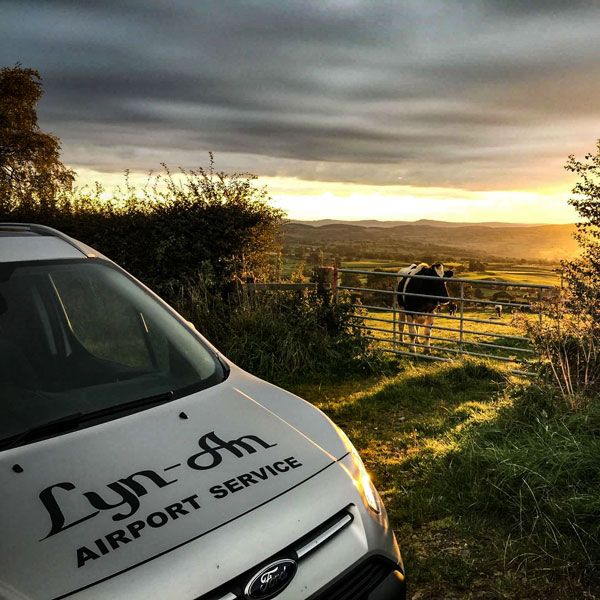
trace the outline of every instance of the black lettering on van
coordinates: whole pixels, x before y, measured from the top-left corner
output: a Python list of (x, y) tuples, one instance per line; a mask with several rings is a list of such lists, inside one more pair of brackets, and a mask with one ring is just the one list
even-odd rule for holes
[(210, 487), (209, 491), (215, 498), (220, 499), (226, 497), (228, 494), (228, 490), (224, 489), (222, 485), (217, 485)]
[(189, 503), (195, 511), (201, 507), (197, 501), (198, 496), (199, 495), (195, 494), (191, 496), (183, 499), (182, 499), (181, 503)]
[[(140, 519), (124, 525), (122, 529), (118, 529), (107, 534), (96, 540), (91, 544), (77, 548), (77, 562), (78, 568), (83, 567), (88, 561), (96, 559), (118, 550), (125, 545), (139, 539), (143, 534), (143, 530), (148, 528), (157, 529), (162, 527), (173, 521), (190, 514), (192, 510), (200, 509), (197, 493), (167, 506), (162, 510), (152, 512)], [(183, 508), (184, 504), (188, 508)]]
[(59, 532), (67, 529), (83, 522), (96, 516), (99, 512), (98, 510), (65, 525), (66, 519), (54, 495), (54, 489), (57, 488), (69, 491), (74, 490), (76, 486), (69, 482), (61, 482), (48, 487), (40, 492), (39, 497), (47, 511), (51, 519), (51, 527), (50, 531), (43, 539), (45, 539)]
[(96, 560), (100, 556), (85, 546), (77, 548), (77, 560), (78, 568), (84, 566), (85, 562), (89, 560)]
[(295, 457), (289, 457), (285, 459), (285, 461), (288, 465), (294, 469), (299, 468), (303, 466)]
[(147, 494), (148, 490), (138, 479), (144, 477), (154, 483), (159, 489), (176, 482), (176, 479), (168, 481), (153, 471), (149, 470), (144, 470), (107, 485), (118, 497), (117, 501), (109, 502), (98, 493), (92, 491), (82, 493), (92, 507), (96, 510), (83, 517), (66, 524), (66, 518), (54, 494), (54, 489), (57, 488), (69, 491), (74, 490), (76, 486), (69, 482), (55, 484), (43, 490), (39, 496), (51, 519), (51, 528), (45, 539), (96, 516), (101, 511), (117, 508), (122, 506), (127, 508), (113, 515), (111, 519), (118, 521), (126, 518), (134, 514), (140, 506), (139, 497)]
[(119, 495), (119, 501), (112, 503), (108, 502), (95, 492), (85, 492), (84, 495), (93, 507), (102, 510), (106, 510), (123, 506), (127, 506), (129, 510), (115, 513), (111, 518), (115, 521), (122, 520), (131, 516), (137, 511), (140, 505), (139, 498), (147, 494), (148, 490), (142, 484), (135, 480), (135, 477), (143, 476), (155, 483), (158, 488), (162, 488), (176, 482), (178, 480), (167, 481), (155, 472), (148, 470), (144, 470), (112, 483), (108, 484), (107, 487)]
[[(66, 515), (61, 496), (56, 490), (73, 491), (77, 487), (71, 482), (62, 482), (51, 485), (40, 492), (39, 497), (50, 518), (51, 524), (49, 533), (42, 539), (46, 539), (69, 528), (93, 518), (103, 511), (113, 511), (112, 520), (121, 521), (134, 515), (140, 508), (140, 499), (155, 488), (162, 488), (176, 483), (178, 479), (167, 480), (153, 470), (146, 469), (106, 484), (109, 491), (96, 489), (77, 492), (79, 499), (85, 498), (90, 509), (89, 514)], [(199, 437), (198, 444), (201, 451), (187, 458), (187, 466), (196, 471), (204, 471), (218, 466), (223, 460), (223, 453), (229, 453), (238, 459), (278, 445), (270, 444), (257, 436), (249, 434), (228, 441), (223, 439), (213, 431)], [(241, 485), (247, 486), (255, 481), (252, 475), (261, 480), (265, 480), (270, 474), (277, 475), (280, 470), (287, 470), (287, 466), (279, 467), (279, 471), (267, 466), (249, 474), (241, 481)], [(188, 504), (195, 510), (200, 507), (195, 495), (181, 500), (182, 505)], [(186, 514), (184, 509), (174, 505), (168, 513), (171, 518)], [(239, 491), (237, 482), (229, 482), (229, 486), (231, 492)], [(86, 553), (89, 549), (82, 550), (84, 561), (91, 559)], [(294, 465), (288, 463), (294, 469)], [(230, 492), (225, 489), (226, 494)]]
[(109, 549), (107, 548), (106, 544), (103, 539), (98, 539), (94, 541), (94, 542), (100, 551), (102, 555), (105, 555), (109, 553)]
[(113, 550), (117, 549), (121, 544), (125, 544), (131, 541), (126, 535), (125, 531), (121, 529), (115, 531), (108, 534), (106, 538), (110, 545)]
[(148, 525), (154, 528), (158, 528), (163, 526), (169, 521), (169, 517), (162, 512), (158, 511), (148, 515), (147, 520)]
[(134, 539), (136, 539), (141, 536), (140, 535), (140, 530), (144, 528), (146, 524), (145, 523), (145, 522), (141, 520), (137, 520), (128, 525), (127, 524), (127, 528), (131, 534)]
[(261, 480), (267, 480), (269, 476), (267, 472), (266, 474), (266, 470), (265, 467), (261, 467), (260, 469), (251, 471), (251, 474), (255, 476), (257, 478)]
[(203, 435), (199, 440), (198, 443), (202, 451), (189, 457), (187, 463), (190, 468), (197, 470), (209, 470), (219, 465), (223, 459), (220, 451), (225, 450), (229, 452), (238, 458), (242, 458), (245, 454), (253, 454), (257, 452), (256, 445), (261, 446), (266, 449), (276, 446), (278, 444), (268, 444), (256, 435), (248, 435), (228, 441), (222, 439), (213, 432)]
[(179, 516), (183, 516), (188, 514), (187, 510), (183, 509), (183, 504), (180, 502), (178, 502), (165, 507), (165, 510), (170, 517), (175, 521)]

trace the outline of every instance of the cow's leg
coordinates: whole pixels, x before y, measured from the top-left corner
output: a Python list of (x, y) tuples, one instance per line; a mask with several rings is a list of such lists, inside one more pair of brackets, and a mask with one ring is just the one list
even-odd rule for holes
[(406, 322), (407, 315), (403, 312), (405, 311), (399, 311), (398, 316), (398, 330), (400, 343), (404, 343), (404, 330)]
[(425, 321), (425, 317), (419, 315), (414, 318), (415, 343), (420, 345), (417, 347), (421, 347), (425, 345), (426, 338), (424, 334)]
[(434, 319), (433, 314), (424, 318), (423, 327), (423, 331), (424, 335), (422, 337), (422, 343), (426, 346), (424, 350), (424, 354), (431, 354), (431, 348), (430, 350), (431, 340), (431, 332), (433, 324)]
[(411, 314), (406, 316), (408, 326), (410, 345), (410, 349), (409, 347), (410, 352), (417, 353), (417, 348), (414, 344), (418, 342), (417, 334), (418, 336), (418, 328), (416, 327), (414, 318)]

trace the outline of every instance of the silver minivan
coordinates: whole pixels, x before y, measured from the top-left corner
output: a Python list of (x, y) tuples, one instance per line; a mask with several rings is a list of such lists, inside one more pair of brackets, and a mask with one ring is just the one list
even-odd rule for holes
[(404, 568), (384, 507), (356, 451), (344, 433), (320, 411), (294, 395), (249, 374), (227, 360), (184, 319), (130, 275), (91, 248), (55, 230), (36, 224), (0, 224), (0, 599), (87, 599), (302, 600), (388, 600), (405, 598)]

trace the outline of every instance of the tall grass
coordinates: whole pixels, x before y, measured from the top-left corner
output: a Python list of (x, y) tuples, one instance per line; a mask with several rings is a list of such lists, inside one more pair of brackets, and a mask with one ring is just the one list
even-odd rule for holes
[(550, 323), (539, 327), (531, 333), (534, 344), (544, 360), (542, 364), (542, 375), (546, 375), (557, 387), (563, 400), (572, 410), (588, 403), (592, 397), (600, 392), (600, 328), (584, 316), (568, 316), (559, 321), (554, 320)]
[(241, 286), (233, 287), (227, 292), (212, 293), (203, 283), (178, 290), (174, 302), (179, 311), (230, 359), (243, 368), (270, 381), (281, 382), (293, 379), (309, 380), (322, 375), (332, 376), (350, 373), (375, 373), (385, 369), (387, 362), (382, 353), (371, 348), (361, 329), (355, 326), (360, 324), (354, 308), (347, 302), (330, 303), (314, 292), (258, 291), (250, 293)]
[(445, 464), (448, 469), (445, 482), (451, 481), (456, 494), (450, 502), (456, 503), (455, 510), (462, 510), (500, 524), (506, 532), (505, 558), (507, 562), (520, 569), (545, 573), (552, 569), (571, 570), (581, 574), (594, 572), (597, 577), (600, 564), (600, 448), (600, 407), (594, 403), (576, 412), (546, 416), (542, 412), (534, 419), (522, 420), (512, 407), (505, 407), (496, 419), (464, 433), (456, 449), (448, 455)]
[(312, 400), (344, 428), (361, 453), (385, 501), (392, 523), (398, 534), (415, 590), (428, 590), (422, 598), (581, 598), (584, 590), (600, 588), (600, 403), (591, 401), (574, 411), (564, 404), (559, 390), (540, 379), (520, 380), (509, 374), (504, 367), (487, 361), (459, 360), (433, 365), (403, 361), (400, 372), (391, 377), (354, 380), (328, 386), (295, 385), (296, 392)]

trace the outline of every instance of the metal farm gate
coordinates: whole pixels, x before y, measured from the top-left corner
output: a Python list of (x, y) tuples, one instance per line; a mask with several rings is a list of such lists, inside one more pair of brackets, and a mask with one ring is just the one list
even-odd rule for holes
[[(430, 354), (424, 354), (427, 347), (421, 338), (411, 339), (405, 326), (403, 340), (400, 331), (400, 312), (397, 302), (397, 273), (339, 268), (333, 271), (334, 287), (340, 273), (343, 285), (337, 285), (337, 290), (346, 290), (350, 295), (352, 303), (358, 310), (362, 323), (355, 326), (366, 331), (367, 337), (387, 352), (438, 361), (446, 361), (457, 355), (475, 356), (510, 363), (516, 372), (526, 374), (527, 364), (537, 359), (537, 355), (523, 331), (515, 322), (514, 318), (518, 312), (524, 319), (544, 319), (544, 303), (557, 297), (560, 289), (556, 286), (482, 279), (441, 278), (447, 282), (449, 298), (408, 293), (408, 295), (438, 299), (454, 304), (455, 312), (451, 315), (448, 303), (436, 312), (430, 336)], [(426, 276), (412, 274), (411, 278), (432, 279)], [(412, 315), (425, 316), (429, 313), (412, 312)]]

